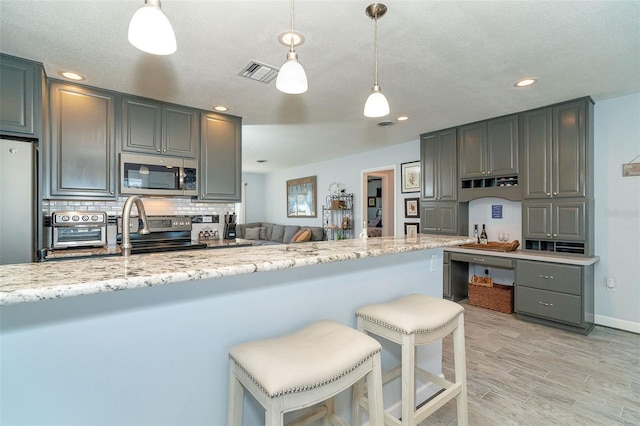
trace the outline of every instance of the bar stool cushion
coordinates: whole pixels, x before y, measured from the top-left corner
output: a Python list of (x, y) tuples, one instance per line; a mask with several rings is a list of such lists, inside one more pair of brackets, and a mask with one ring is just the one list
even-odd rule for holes
[(337, 380), (355, 369), (372, 356), (381, 351), (381, 345), (374, 339), (354, 329), (330, 320), (322, 320), (289, 335), (271, 339), (249, 342), (233, 347), (228, 355), (252, 380), (260, 388), (271, 398), (315, 388)]
[(458, 304), (450, 301), (417, 294), (412, 294), (387, 303), (365, 306), (357, 310), (356, 315), (362, 317), (367, 320), (403, 334), (415, 334), (430, 333), (447, 325), (463, 312), (464, 308)]

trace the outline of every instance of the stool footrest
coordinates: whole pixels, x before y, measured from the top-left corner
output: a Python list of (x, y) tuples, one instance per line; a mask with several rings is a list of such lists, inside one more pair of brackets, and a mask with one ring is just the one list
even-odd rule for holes
[(461, 393), (462, 389), (462, 383), (457, 383), (437, 395), (431, 400), (421, 407), (415, 411), (416, 424), (421, 422), (424, 420), (444, 405), (452, 399)]

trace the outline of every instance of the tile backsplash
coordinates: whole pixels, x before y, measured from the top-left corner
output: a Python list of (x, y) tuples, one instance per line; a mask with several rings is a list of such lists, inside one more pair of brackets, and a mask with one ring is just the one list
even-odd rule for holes
[[(142, 197), (142, 199), (147, 215), (157, 216), (160, 215), (186, 215), (190, 216), (201, 215), (220, 215), (221, 218), (227, 213), (235, 211), (235, 203), (202, 203), (192, 202), (191, 199), (179, 198), (168, 198)], [(65, 200), (43, 200), (42, 205), (43, 215), (48, 216), (57, 211), (103, 211), (112, 216), (121, 216), (123, 207), (126, 201), (127, 197), (123, 196), (114, 201), (87, 201)]]

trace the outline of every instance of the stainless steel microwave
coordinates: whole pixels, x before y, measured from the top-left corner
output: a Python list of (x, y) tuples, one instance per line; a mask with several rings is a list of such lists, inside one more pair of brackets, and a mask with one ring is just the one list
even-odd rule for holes
[(120, 194), (180, 196), (198, 196), (198, 164), (197, 160), (160, 156), (122, 153), (120, 157)]

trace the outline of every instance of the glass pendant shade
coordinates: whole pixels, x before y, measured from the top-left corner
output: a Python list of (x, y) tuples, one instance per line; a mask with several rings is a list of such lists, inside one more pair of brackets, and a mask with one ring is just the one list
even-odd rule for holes
[(371, 93), (367, 99), (364, 108), (364, 115), (367, 117), (382, 117), (387, 115), (390, 113), (390, 109), (389, 104), (386, 98), (382, 92), (380, 86), (374, 85)]
[(276, 84), (276, 88), (280, 91), (289, 94), (300, 94), (306, 92), (308, 88), (308, 84), (306, 74), (302, 66), (298, 61), (298, 56), (294, 51), (290, 51), (287, 56), (287, 60), (280, 70), (277, 77)]
[(133, 46), (145, 52), (156, 55), (168, 55), (174, 53), (177, 49), (176, 38), (171, 24), (166, 16), (161, 9), (159, 0), (146, 0), (145, 5), (136, 11), (130, 22), (128, 33), (128, 39)]

